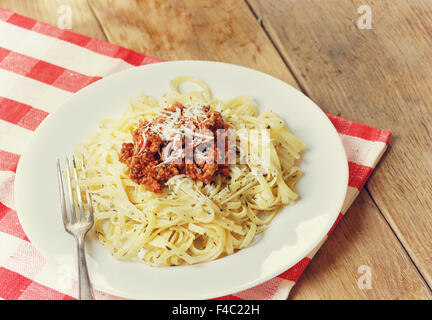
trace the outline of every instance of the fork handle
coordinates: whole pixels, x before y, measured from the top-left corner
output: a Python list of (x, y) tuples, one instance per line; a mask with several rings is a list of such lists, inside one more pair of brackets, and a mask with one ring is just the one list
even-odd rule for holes
[(88, 271), (86, 260), (85, 249), (85, 243), (84, 239), (85, 235), (77, 236), (77, 258), (78, 262), (79, 284), (79, 300), (95, 300), (92, 289), (89, 276)]

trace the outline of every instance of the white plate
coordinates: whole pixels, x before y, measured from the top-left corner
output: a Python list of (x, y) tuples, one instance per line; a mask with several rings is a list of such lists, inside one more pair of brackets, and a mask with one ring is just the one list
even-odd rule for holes
[(73, 146), (95, 131), (100, 120), (120, 115), (130, 99), (144, 92), (157, 98), (169, 89), (169, 81), (180, 75), (190, 75), (200, 78), (209, 84), (214, 96), (220, 99), (229, 99), (244, 93), (255, 97), (260, 111), (271, 109), (283, 117), (288, 126), (308, 147), (300, 166), (306, 174), (300, 179), (297, 189), (302, 198), (296, 204), (284, 208), (273, 221), (270, 227), (254, 245), (227, 257), (215, 261), (192, 266), (154, 268), (138, 263), (116, 261), (91, 235), (86, 242), (90, 275), (94, 286), (98, 289), (122, 297), (141, 299), (204, 299), (218, 297), (238, 292), (257, 285), (283, 272), (294, 265), (309, 253), (327, 233), (338, 216), (347, 190), (348, 168), (345, 152), (337, 132), (325, 114), (308, 98), (300, 92), (282, 81), (260, 72), (242, 67), (223, 63), (199, 61), (175, 61), (148, 65), (127, 70), (101, 80), (75, 94), (54, 113), (47, 118), (36, 131), (32, 140), (19, 162), (15, 184), (15, 198), (19, 219), (25, 232), (30, 240), (43, 255), (59, 264), (75, 270), (75, 240), (64, 231), (61, 218), (58, 188), (56, 176), (56, 159), (72, 154)]

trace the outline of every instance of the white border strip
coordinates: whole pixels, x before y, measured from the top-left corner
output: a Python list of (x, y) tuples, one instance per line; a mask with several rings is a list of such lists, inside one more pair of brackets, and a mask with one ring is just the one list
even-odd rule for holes
[(33, 132), (17, 125), (1, 120), (0, 121), (0, 150), (11, 152), (17, 154), (21, 154), (30, 140)]
[(2, 69), (0, 69), (0, 96), (22, 103), (29, 105), (33, 107), (50, 113), (56, 110), (58, 106), (68, 99), (73, 93), (69, 92), (30, 78)]
[(340, 134), (340, 137), (345, 149), (347, 156), (348, 160), (357, 164), (368, 166), (373, 168), (383, 151), (387, 147), (385, 143), (380, 141), (371, 141), (356, 137), (342, 134)]
[(134, 66), (121, 59), (109, 57), (57, 38), (48, 36), (28, 30), (0, 20), (0, 34), (7, 34), (9, 37), (0, 37), (0, 46), (10, 50), (42, 60), (64, 68), (78, 72), (90, 76), (105, 76)]

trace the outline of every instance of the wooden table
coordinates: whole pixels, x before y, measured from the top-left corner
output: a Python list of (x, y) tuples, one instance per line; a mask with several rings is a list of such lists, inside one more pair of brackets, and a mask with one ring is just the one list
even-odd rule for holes
[[(56, 25), (61, 14), (59, 7), (65, 4), (72, 8), (72, 31), (108, 41), (153, 56), (168, 60), (183, 59), (203, 59), (229, 62), (264, 71), (289, 83), (305, 93), (325, 111), (380, 128), (393, 130), (393, 137), (389, 149), (360, 195), (330, 238), (315, 257), (289, 296), (294, 299), (432, 299), (432, 293), (432, 91), (432, 2), (428, 0), (408, 0), (395, 2), (391, 0), (219, 0), (0, 0), (0, 6), (39, 20)], [(359, 17), (358, 9), (363, 3), (371, 7), (372, 29), (360, 29), (357, 24)], [(372, 274), (372, 289), (359, 289), (358, 280), (363, 274), (357, 272), (361, 265), (370, 266)]]

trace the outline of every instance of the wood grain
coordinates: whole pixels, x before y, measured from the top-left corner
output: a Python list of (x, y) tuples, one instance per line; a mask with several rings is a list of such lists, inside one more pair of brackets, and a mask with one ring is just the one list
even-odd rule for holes
[[(271, 36), (305, 92), (327, 112), (338, 114), (350, 119), (393, 131), (393, 138), (389, 150), (366, 186), (377, 205), (428, 283), (432, 287), (432, 134), (432, 2), (428, 0), (415, 0), (396, 2), (389, 0), (372, 1), (340, 0), (317, 1), (311, 0), (250, 0), (250, 4), (258, 16), (262, 17), (264, 26)], [(359, 16), (356, 9), (363, 4), (369, 4), (372, 10), (372, 29), (358, 29), (356, 22)]]
[(165, 60), (194, 59), (224, 61), (254, 68), (271, 74), (297, 87), (296, 82), (286, 68), (281, 58), (271, 44), (248, 7), (244, 2), (229, 0), (215, 1), (211, 0), (199, 1), (167, 1), (163, 0), (139, 1), (91, 0), (90, 2), (110, 41), (142, 53), (158, 57)]
[[(239, 64), (261, 70), (278, 77), (290, 83), (294, 81), (290, 72), (278, 55), (271, 42), (248, 9), (247, 4), (242, 2), (233, 0), (215, 1), (164, 1), (149, 0), (144, 2), (126, 1), (91, 0), (92, 7), (110, 41), (134, 49), (143, 53), (167, 59), (202, 59), (217, 60)], [(431, 298), (430, 294), (422, 279), (386, 223), (379, 214), (368, 195), (364, 195), (358, 203), (356, 213), (347, 215), (345, 224), (355, 227), (358, 220), (367, 217), (367, 225), (373, 225), (375, 230), (379, 231), (373, 240), (382, 243), (378, 252), (376, 244), (370, 240), (370, 233), (360, 228), (355, 239), (355, 249), (350, 254), (350, 259), (339, 259), (338, 265), (332, 267), (332, 261), (320, 261), (322, 270), (330, 269), (337, 273), (338, 281), (334, 282), (331, 274), (320, 272), (312, 284), (303, 285), (301, 298), (312, 298), (320, 295), (325, 296), (327, 291), (333, 291), (333, 298), (346, 299), (371, 298), (374, 294), (360, 293), (353, 278), (352, 270), (357, 270), (359, 265), (368, 263), (377, 269), (377, 275), (382, 275), (384, 280), (379, 282), (375, 296), (390, 297), (394, 294), (399, 297)], [(334, 255), (344, 257), (343, 246), (328, 246), (321, 251), (321, 256)], [(399, 266), (399, 273), (406, 277), (405, 286), (400, 287), (400, 276), (384, 277), (395, 271), (395, 266)], [(332, 242), (342, 242), (347, 240), (339, 231), (332, 238)], [(314, 274), (313, 267), (307, 273)], [(410, 290), (406, 288), (418, 288), (418, 290)]]
[[(314, 258), (290, 294), (290, 299), (432, 299), (429, 289), (413, 267), (410, 258), (400, 249), (400, 245), (390, 229), (365, 190), (363, 190), (331, 236)], [(371, 274), (371, 285), (370, 289), (358, 285), (359, 280), (362, 285), (361, 277), (365, 275), (365, 271), (357, 268), (361, 266), (366, 266), (370, 268)], [(368, 252), (364, 252), (365, 248), (364, 241), (368, 242), (367, 248)]]
[(91, 37), (106, 40), (106, 38), (102, 29), (90, 8), (87, 0), (0, 0), (0, 7), (11, 10), (19, 14), (50, 24), (57, 25), (61, 12), (58, 11), (61, 5), (70, 5), (72, 16), (72, 27), (71, 31), (84, 34)]

